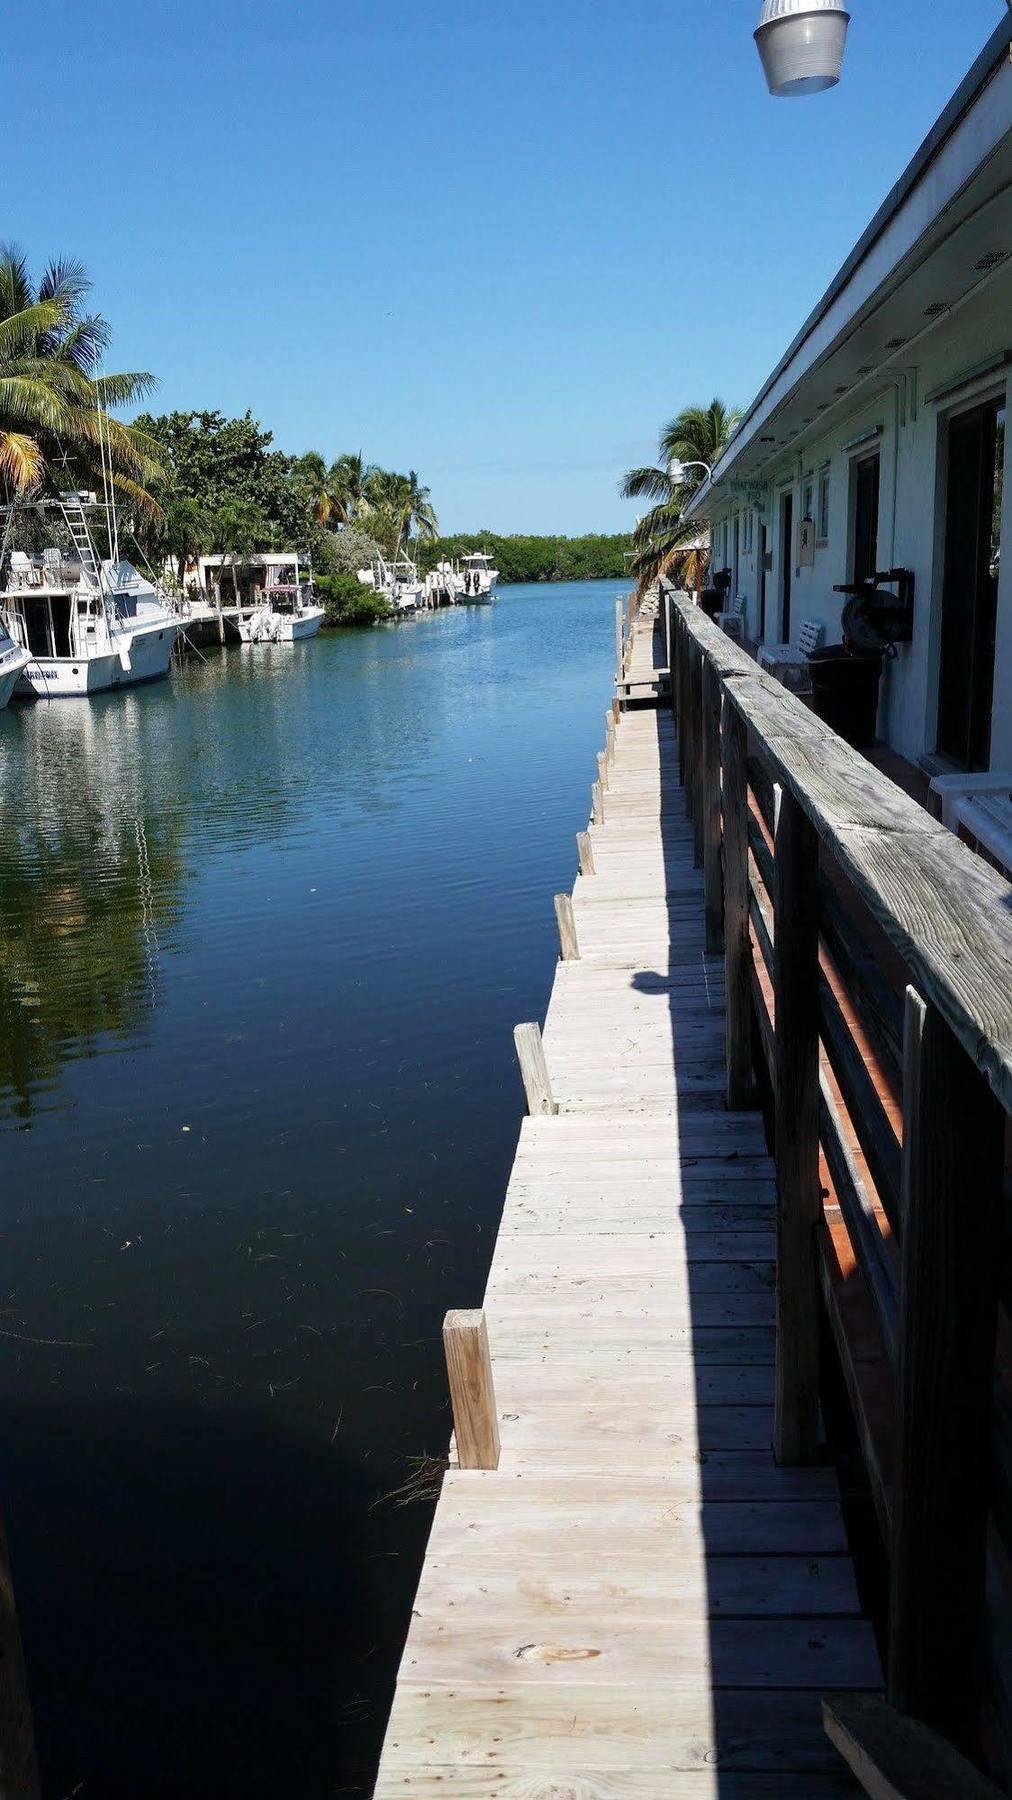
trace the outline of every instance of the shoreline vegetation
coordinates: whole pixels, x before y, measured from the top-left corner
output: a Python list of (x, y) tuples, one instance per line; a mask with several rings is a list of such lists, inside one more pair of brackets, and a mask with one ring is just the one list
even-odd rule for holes
[(139, 413), (131, 424), (115, 418), (115, 412), (146, 397), (157, 383), (149, 373), (105, 374), (103, 362), (113, 334), (106, 320), (89, 309), (91, 282), (80, 263), (58, 259), (36, 280), (17, 245), (0, 246), (0, 496), (5, 502), (100, 487), (106, 469), (116, 495), (122, 536), (132, 540), (145, 563), (183, 593), (195, 586), (198, 558), (220, 554), (234, 573), (259, 551), (296, 550), (310, 555), (329, 626), (370, 624), (391, 615), (385, 600), (357, 580), (357, 570), (407, 554), (423, 573), (478, 549), (490, 554), (505, 584), (627, 578), (633, 541), (631, 534), (566, 536), (477, 532), (441, 536), (430, 492), (414, 469), (404, 474), (368, 462), (361, 451), (344, 453), (329, 463), (317, 450), (286, 454), (251, 411), (232, 419), (215, 409)]

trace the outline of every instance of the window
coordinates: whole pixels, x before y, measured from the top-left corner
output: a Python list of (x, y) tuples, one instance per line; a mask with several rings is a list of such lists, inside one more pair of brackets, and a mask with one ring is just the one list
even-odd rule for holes
[(802, 488), (802, 519), (813, 520), (814, 491), (811, 477), (805, 479)]
[(818, 494), (817, 543), (824, 544), (828, 542), (829, 534), (830, 472), (828, 468), (820, 472)]

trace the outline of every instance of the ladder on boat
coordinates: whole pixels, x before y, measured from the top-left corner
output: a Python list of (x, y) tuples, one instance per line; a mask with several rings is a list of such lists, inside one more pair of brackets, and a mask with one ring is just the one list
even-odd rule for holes
[(86, 581), (97, 588), (100, 584), (100, 570), (82, 502), (76, 494), (61, 496), (61, 510), (76, 552), (79, 558)]

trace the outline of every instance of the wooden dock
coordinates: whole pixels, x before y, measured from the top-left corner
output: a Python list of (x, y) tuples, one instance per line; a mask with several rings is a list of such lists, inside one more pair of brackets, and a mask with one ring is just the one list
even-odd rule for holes
[[(773, 1458), (775, 1182), (759, 1112), (726, 1110), (725, 955), (706, 953), (703, 892), (669, 711), (625, 711), (611, 735), (571, 904), (559, 911), (564, 949), (547, 1014), (540, 1085), (528, 1075), (529, 1103), (543, 1109), (524, 1120), (484, 1303), (501, 1448), (496, 1469), (450, 1468), (443, 1485), (410, 1627), (375, 1794), (513, 1800), (809, 1800), (858, 1791), (822, 1728), (821, 1701), (826, 1692), (882, 1685), (872, 1628), (861, 1614), (833, 1469), (777, 1466)], [(660, 632), (645, 621), (630, 630), (626, 667), (647, 685), (661, 665)]]

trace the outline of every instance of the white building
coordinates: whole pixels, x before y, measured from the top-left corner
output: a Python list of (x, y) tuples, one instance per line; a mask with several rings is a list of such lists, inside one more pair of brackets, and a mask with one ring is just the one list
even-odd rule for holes
[(714, 570), (731, 570), (730, 598), (744, 599), (746, 637), (766, 644), (793, 640), (803, 620), (819, 620), (827, 643), (840, 641), (843, 596), (833, 588), (884, 570), (907, 569), (914, 577), (912, 635), (884, 665), (878, 732), (896, 751), (927, 768), (1012, 769), (1012, 560), (1000, 558), (1000, 539), (1012, 546), (1012, 483), (1004, 482), (1006, 405), (1012, 342), (1012, 20), (1007, 16), (756, 399), (688, 514), (711, 520)]

